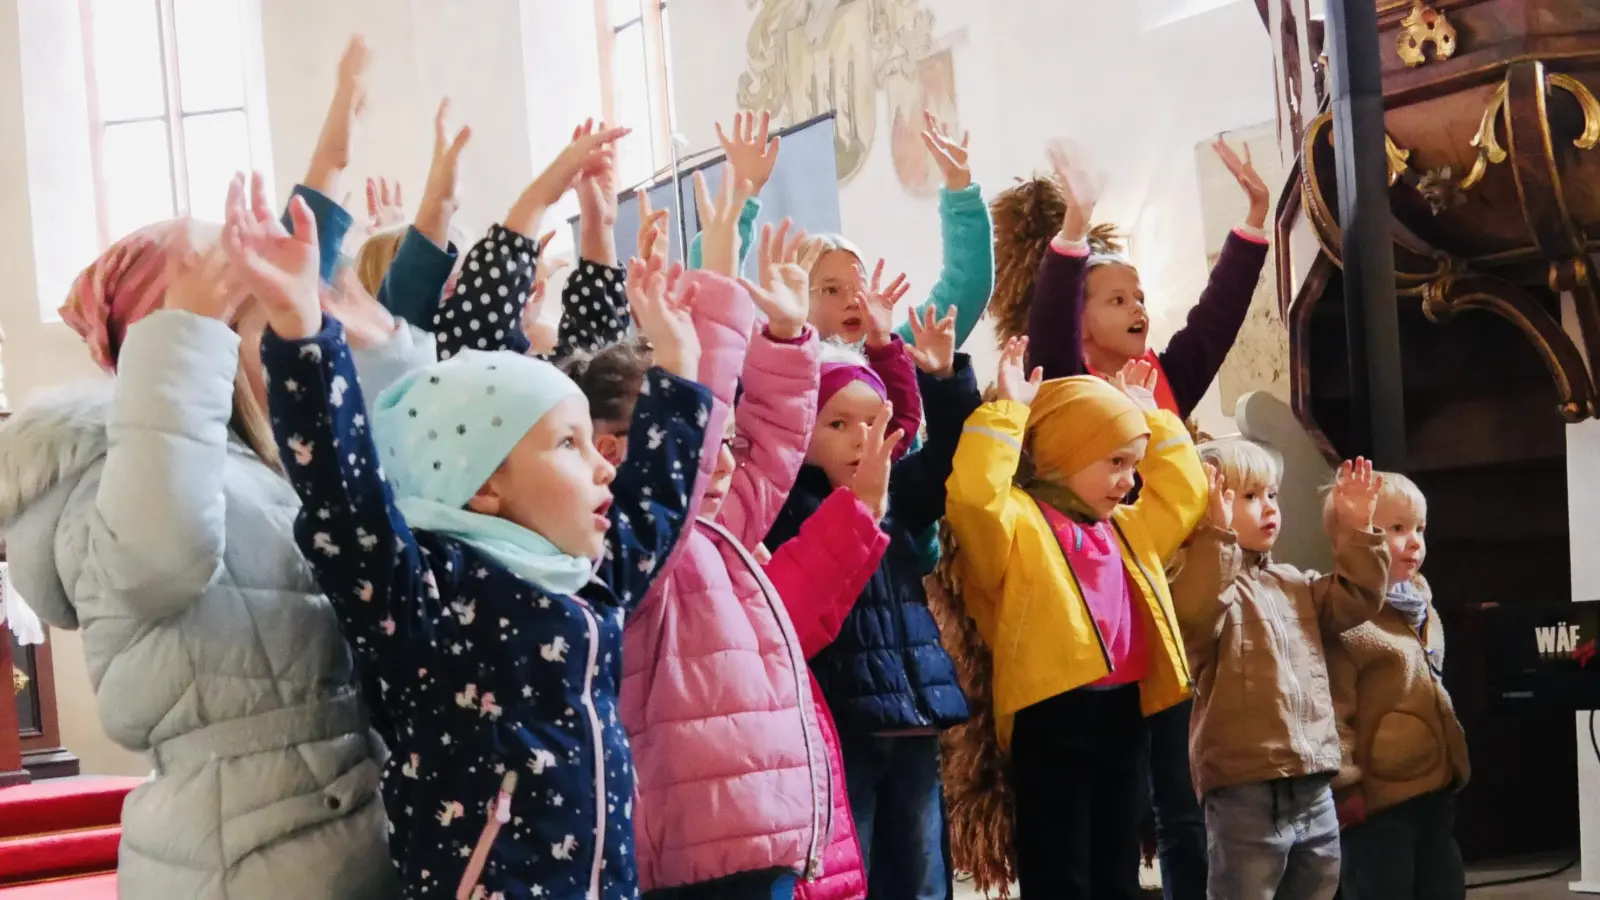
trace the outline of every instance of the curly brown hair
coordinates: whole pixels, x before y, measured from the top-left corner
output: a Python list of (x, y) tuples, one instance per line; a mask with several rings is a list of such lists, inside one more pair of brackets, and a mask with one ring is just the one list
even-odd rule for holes
[(646, 372), (653, 363), (653, 354), (647, 342), (641, 336), (612, 343), (593, 353), (577, 352), (560, 362), (559, 366), (577, 385), (589, 401), (591, 418), (598, 421), (615, 422), (629, 422)]
[[(1027, 335), (1033, 287), (1041, 261), (1059, 230), (1067, 206), (1058, 182), (1052, 177), (1037, 176), (1018, 183), (995, 197), (990, 206), (994, 227), (995, 285), (987, 310), (995, 325), (997, 346), (1002, 348), (1009, 339)], [(1104, 222), (1091, 228), (1088, 237), (1091, 253), (1122, 253), (1123, 247), (1115, 226)]]

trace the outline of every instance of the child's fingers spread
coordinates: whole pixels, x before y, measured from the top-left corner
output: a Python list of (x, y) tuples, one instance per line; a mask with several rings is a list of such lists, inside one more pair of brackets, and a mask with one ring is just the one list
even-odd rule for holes
[(712, 220), (714, 208), (711, 202), (703, 171), (696, 171), (693, 176), (694, 189), (697, 207), (700, 217), (703, 221)]

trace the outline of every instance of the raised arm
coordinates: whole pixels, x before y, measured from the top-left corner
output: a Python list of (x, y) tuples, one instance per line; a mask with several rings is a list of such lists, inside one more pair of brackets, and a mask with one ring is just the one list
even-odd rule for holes
[(1240, 572), (1242, 554), (1233, 531), (1210, 524), (1201, 524), (1177, 558), (1181, 561), (1170, 578), (1171, 593), (1191, 668), (1197, 669), (1214, 664), (1217, 644), (1231, 599), (1229, 589)]
[(917, 376), (917, 369), (903, 339), (896, 333), (890, 334), (886, 342), (876, 346), (869, 338), (865, 347), (865, 354), (870, 367), (884, 383), (887, 398), (893, 405), (893, 428), (902, 431), (906, 437), (896, 449), (897, 458), (902, 457), (910, 450), (921, 428), (923, 417), (922, 398)]
[(889, 543), (872, 510), (848, 488), (836, 488), (800, 526), (798, 534), (778, 546), (764, 570), (782, 598), (793, 623), (805, 656), (809, 659), (833, 641), (868, 580), (876, 570)]
[(1245, 224), (1230, 234), (1197, 304), (1190, 312), (1185, 325), (1158, 356), (1182, 418), (1189, 416), (1215, 378), (1234, 343), (1247, 315), (1267, 254), (1267, 241), (1263, 230), (1271, 193), (1254, 169), (1247, 145), (1242, 159), (1219, 137), (1213, 148), (1248, 197), (1249, 209)]
[(506, 226), (496, 224), (470, 249), (454, 294), (437, 302), (431, 325), (437, 340), (439, 360), (447, 359), (464, 349), (526, 351), (528, 340), (521, 326), (523, 311), (533, 286), (538, 248), (533, 239)]
[(734, 412), (737, 441), (735, 448), (737, 466), (717, 520), (749, 548), (760, 542), (769, 530), (803, 465), (817, 411), (819, 341), (814, 330), (802, 322), (803, 331), (796, 338), (781, 340), (765, 327), (752, 339), (744, 367), (742, 396)]
[(200, 595), (219, 573), (225, 548), (226, 506), (224, 491), (234, 380), (238, 365), (238, 336), (222, 320), (172, 308), (169, 289), (169, 309), (153, 313), (128, 328), (118, 360), (118, 373), (107, 426), (108, 450), (89, 530), (89, 559), (109, 592), (136, 618), (155, 620), (175, 615)]
[[(995, 276), (993, 224), (979, 186), (973, 183), (968, 162), (967, 135), (957, 143), (942, 124), (925, 111), (922, 138), (944, 175), (945, 182), (940, 192), (939, 206), (942, 246), (942, 266), (938, 280), (925, 300), (912, 310), (913, 316), (923, 309), (931, 309), (942, 315), (951, 306), (956, 310), (955, 331), (957, 347), (963, 345), (981, 317), (994, 290)], [(904, 323), (897, 331), (905, 340), (912, 340), (909, 325)]]
[(1030, 340), (1029, 366), (1041, 367), (1045, 378), (1052, 379), (1088, 373), (1083, 354), (1082, 322), (1089, 250), (1088, 239), (1091, 218), (1098, 199), (1098, 180), (1073, 163), (1064, 147), (1057, 142), (1046, 149), (1064, 205), (1063, 219), (1059, 230), (1040, 262), (1029, 305), (1028, 336)]
[(339, 615), (347, 636), (359, 647), (392, 637), (431, 633), (441, 614), (422, 588), (425, 570), (415, 539), (395, 506), (374, 447), (365, 403), (341, 325), (326, 317), (320, 331), (308, 338), (288, 341), (270, 330), (262, 341), (263, 363), (269, 375), (268, 403), (285, 472), (302, 502), (295, 528), (297, 542)]
[(613, 521), (606, 540), (607, 550), (595, 574), (608, 585), (625, 608), (630, 608), (642, 601), (655, 576), (664, 569), (690, 517), (691, 497), (697, 492), (702, 451), (707, 437), (705, 425), (710, 419), (712, 398), (707, 388), (656, 367), (648, 371), (635, 407), (625, 460), (618, 468), (613, 485)]
[[(728, 175), (735, 182), (749, 182), (750, 195), (741, 208), (737, 226), (738, 242), (737, 266), (733, 275), (743, 271), (750, 251), (754, 246), (754, 227), (762, 205), (757, 198), (769, 180), (778, 158), (781, 141), (778, 137), (769, 137), (771, 113), (763, 110), (758, 123), (755, 113), (736, 113), (731, 136), (725, 130), (720, 122), (716, 124), (716, 132), (727, 161)], [(702, 267), (701, 237), (697, 234), (686, 251), (686, 264), (691, 270)]]
[(930, 527), (945, 515), (946, 483), (950, 477), (954, 458), (967, 419), (983, 403), (969, 357), (956, 353), (950, 376), (942, 377), (919, 372), (919, 385), (925, 401), (927, 439), (921, 448), (907, 455), (897, 463), (890, 484), (891, 506), (901, 524), (914, 533)]
[(1385, 535), (1373, 527), (1373, 518), (1383, 479), (1364, 458), (1343, 462), (1338, 471), (1330, 500), (1334, 510), (1334, 528), (1335, 570), (1332, 574), (1310, 577), (1310, 587), (1324, 637), (1330, 639), (1371, 619), (1381, 610), (1387, 593), (1390, 556)]
[(970, 577), (991, 593), (1002, 583), (1014, 536), (1018, 508), (1011, 490), (1021, 457), (1030, 408), (1043, 376), (1036, 368), (1030, 373), (1024, 366), (1028, 343), (1026, 338), (1012, 338), (1002, 349), (997, 375), (998, 399), (977, 408), (964, 422), (948, 480), (945, 516), (955, 539), (962, 548), (963, 567)]
[(1204, 515), (1207, 506), (1208, 490), (1207, 476), (1187, 428), (1175, 415), (1167, 411), (1146, 409), (1146, 421), (1151, 431), (1145, 458), (1137, 470), (1144, 483), (1138, 499), (1131, 507), (1120, 507), (1115, 516), (1136, 518), (1142, 522), (1162, 559), (1170, 559)]

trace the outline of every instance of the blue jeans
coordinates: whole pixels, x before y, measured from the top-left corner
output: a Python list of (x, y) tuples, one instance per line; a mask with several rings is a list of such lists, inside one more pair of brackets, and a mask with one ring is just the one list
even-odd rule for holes
[(1165, 900), (1205, 900), (1207, 885), (1207, 841), (1204, 816), (1191, 778), (1189, 750), (1189, 729), (1193, 702), (1185, 702), (1146, 718), (1149, 745), (1148, 772), (1151, 803), (1155, 816), (1160, 871)]
[(1342, 835), (1342, 900), (1462, 900), (1466, 896), (1464, 866), (1459, 848), (1454, 838), (1455, 796), (1448, 790), (1428, 793), (1370, 815), (1364, 823), (1347, 828)]
[(952, 882), (945, 861), (945, 824), (943, 810), (939, 739), (936, 735), (896, 737), (865, 736), (840, 733), (841, 748), (851, 809), (867, 868), (870, 900), (949, 900)]
[(1328, 774), (1222, 788), (1208, 793), (1204, 800), (1209, 852), (1208, 896), (1214, 900), (1331, 900), (1340, 887), (1340, 831)]

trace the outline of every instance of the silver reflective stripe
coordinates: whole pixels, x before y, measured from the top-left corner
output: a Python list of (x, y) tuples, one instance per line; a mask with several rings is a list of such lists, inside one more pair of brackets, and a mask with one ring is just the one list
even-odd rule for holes
[(987, 436), (1003, 442), (1019, 450), (1021, 449), (1021, 445), (1017, 439), (1009, 435), (987, 427), (979, 426), (967, 426), (963, 428), (963, 433), (973, 433)]
[(1186, 434), (1182, 434), (1168, 439), (1155, 446), (1151, 452), (1154, 453), (1162, 452), (1191, 442), (1191, 438)]

